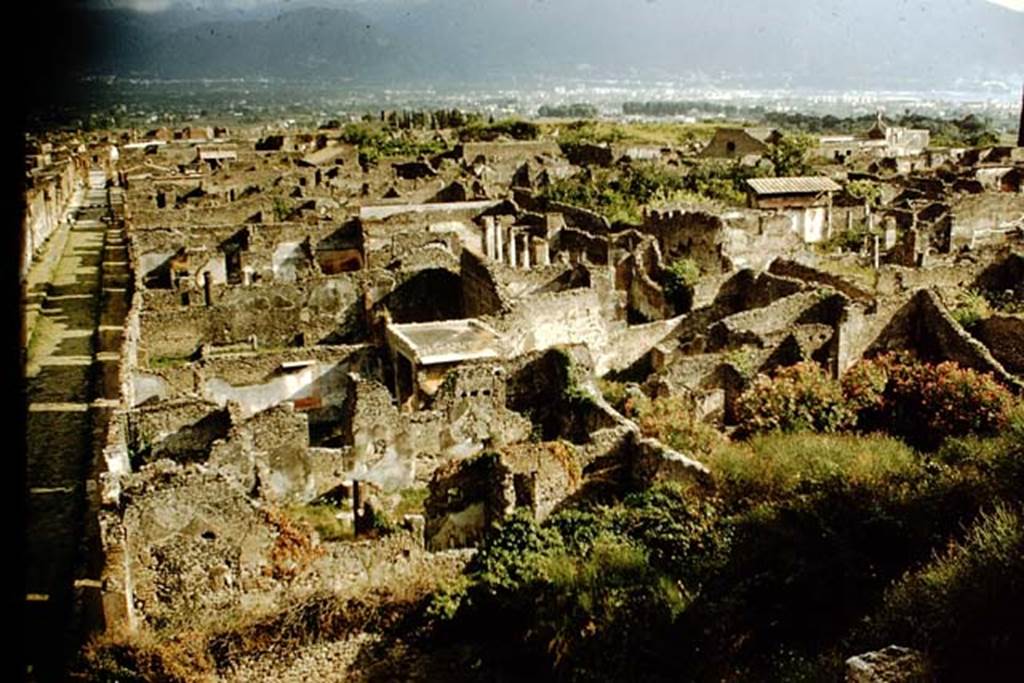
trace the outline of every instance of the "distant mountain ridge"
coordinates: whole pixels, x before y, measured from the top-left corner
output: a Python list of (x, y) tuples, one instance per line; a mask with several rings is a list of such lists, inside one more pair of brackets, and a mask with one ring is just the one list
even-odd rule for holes
[(848, 87), (903, 83), (930, 86), (1024, 74), (1024, 15), (980, 0), (954, 0), (945, 4), (921, 0), (772, 0), (689, 0), (677, 3), (657, 0), (425, 0), (418, 2), (365, 3), (333, 8), (303, 7), (272, 13), (170, 11), (143, 15), (126, 11), (83, 11), (77, 20), (87, 38), (75, 46), (84, 56), (78, 63), (80, 73), (179, 78), (227, 77), (340, 78), (364, 81), (395, 79), (439, 82), (546, 75), (670, 76), (678, 74), (743, 75), (779, 85), (803, 84)]

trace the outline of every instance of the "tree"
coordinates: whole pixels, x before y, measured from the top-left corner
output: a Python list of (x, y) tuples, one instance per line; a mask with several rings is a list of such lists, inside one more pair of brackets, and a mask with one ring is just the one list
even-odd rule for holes
[(811, 170), (808, 160), (808, 153), (817, 143), (814, 137), (806, 134), (799, 133), (795, 134), (784, 134), (769, 150), (767, 157), (772, 163), (775, 169), (775, 175), (779, 177), (800, 176), (809, 174)]

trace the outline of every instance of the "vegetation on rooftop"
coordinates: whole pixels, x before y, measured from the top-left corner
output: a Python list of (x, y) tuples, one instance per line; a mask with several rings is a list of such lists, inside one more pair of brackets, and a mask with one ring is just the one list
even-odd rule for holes
[(446, 151), (448, 147), (446, 143), (435, 135), (419, 131), (411, 131), (375, 123), (364, 122), (347, 124), (342, 130), (340, 138), (345, 142), (359, 147), (360, 161), (363, 165), (377, 163), (381, 158), (400, 157), (430, 157)]

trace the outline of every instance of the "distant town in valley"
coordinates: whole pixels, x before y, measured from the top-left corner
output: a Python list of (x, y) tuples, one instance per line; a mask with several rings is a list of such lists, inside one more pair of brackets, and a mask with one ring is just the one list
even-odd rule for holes
[(928, 3), (693, 3), (435, 0), (280, 4), (79, 2), (69, 14), (80, 27), (61, 88), (27, 93), (21, 234), (22, 354), (27, 399), (26, 676), (29, 681), (844, 681), (848, 683), (1010, 680), (1024, 663), (1024, 59), (1024, 12), (978, 0), (940, 11)]

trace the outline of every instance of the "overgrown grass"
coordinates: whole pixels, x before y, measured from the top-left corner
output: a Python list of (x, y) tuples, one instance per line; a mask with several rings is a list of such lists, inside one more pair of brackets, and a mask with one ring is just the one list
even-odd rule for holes
[(1024, 643), (1024, 632), (1019, 624), (1024, 610), (1024, 518), (1019, 507), (997, 505), (991, 511), (982, 513), (961, 541), (955, 542), (921, 569), (908, 573), (886, 593), (880, 613), (875, 617), (872, 629), (893, 639), (927, 650), (945, 671), (950, 680), (967, 680), (982, 669), (990, 680), (1009, 680), (1019, 674), (1019, 654)]
[(712, 450), (703, 460), (710, 468), (723, 496), (728, 499), (746, 503), (779, 500), (798, 493), (809, 491), (828, 482), (841, 480), (854, 485), (871, 486), (894, 476), (913, 476), (921, 471), (922, 461), (915, 451), (897, 438), (879, 435), (819, 434), (805, 432), (792, 434), (774, 433), (756, 436), (748, 441), (725, 443)]
[(970, 330), (983, 320), (994, 314), (990, 304), (983, 293), (973, 290), (959, 293), (958, 300), (950, 312), (952, 317), (965, 329)]
[(919, 453), (893, 437), (779, 432), (717, 447), (706, 459), (718, 485), (714, 493), (665, 485), (632, 495), (618, 503), (557, 512), (542, 527), (523, 517), (503, 524), (485, 543), (463, 582), (442, 596), (448, 635), (475, 643), (486, 660), (528, 675), (574, 680), (836, 680), (847, 656), (899, 642), (935, 653), (940, 675), (962, 681), (962, 666), (978, 667), (977, 652), (988, 662), (1012, 662), (1021, 649), (1020, 602), (1024, 572), (1020, 507), (1024, 490), (1024, 418), (996, 437), (951, 439), (934, 457)]
[(404, 515), (419, 514), (423, 514), (425, 502), (429, 495), (429, 488), (409, 488), (403, 489), (400, 493), (400, 501), (394, 512), (395, 518), (401, 520)]
[(315, 504), (292, 506), (285, 511), (290, 518), (310, 525), (324, 542), (347, 541), (354, 539), (354, 531), (350, 520), (339, 518), (342, 509), (329, 505)]
[(655, 438), (671, 448), (682, 453), (700, 458), (712, 452), (723, 443), (723, 437), (717, 428), (700, 420), (692, 401), (680, 394), (651, 400), (644, 396), (639, 396), (625, 403), (625, 411), (627, 415), (634, 418), (644, 436)]

